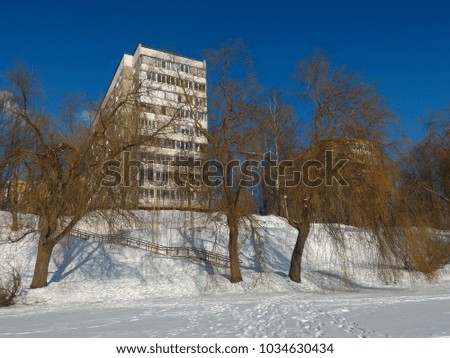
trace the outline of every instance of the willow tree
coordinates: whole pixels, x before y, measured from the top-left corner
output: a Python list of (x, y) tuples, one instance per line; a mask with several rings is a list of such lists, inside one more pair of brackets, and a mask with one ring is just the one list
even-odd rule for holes
[(210, 158), (214, 159), (215, 164), (210, 167), (210, 178), (217, 176), (216, 180), (212, 180), (208, 183), (211, 187), (212, 197), (212, 209), (225, 216), (229, 231), (228, 244), (230, 263), (230, 282), (235, 283), (242, 281), (239, 256), (239, 239), (240, 227), (243, 217), (251, 220), (251, 216), (254, 212), (254, 205), (253, 198), (243, 175), (246, 169), (244, 167), (249, 154), (254, 152), (255, 134), (258, 130), (255, 124), (259, 109), (258, 102), (259, 88), (251, 72), (251, 68), (245, 49), (239, 44), (233, 44), (217, 50), (207, 51), (207, 58), (210, 72), (209, 119), (209, 129), (206, 135), (209, 142)]
[[(37, 288), (46, 286), (51, 255), (56, 244), (67, 235), (86, 214), (98, 209), (121, 209), (127, 206), (128, 200), (123, 201), (123, 192), (116, 186), (103, 185), (105, 178), (104, 165), (107, 160), (117, 158), (122, 152), (131, 150), (149, 142), (158, 132), (145, 137), (137, 135), (140, 115), (140, 108), (137, 104), (141, 91), (141, 83), (130, 76), (130, 87), (125, 91), (112, 93), (110, 99), (98, 106), (88, 107), (90, 111), (86, 112), (72, 100), (65, 100), (60, 115), (52, 115), (39, 105), (35, 76), (21, 66), (7, 74), (8, 80), (9, 106), (4, 119), (9, 123), (7, 137), (22, 139), (21, 145), (16, 145), (5, 160), (5, 164), (17, 167), (24, 185), (20, 192), (20, 210), (38, 215), (38, 223), (36, 231), (38, 238), (38, 249), (31, 288)], [(92, 126), (81, 113), (91, 113), (95, 120)], [(13, 131), (20, 131), (20, 135)]]
[(399, 168), (387, 155), (387, 139), (386, 132), (394, 118), (382, 98), (371, 85), (343, 68), (334, 66), (322, 53), (316, 52), (310, 60), (299, 62), (297, 77), (301, 85), (300, 96), (310, 108), (309, 129), (309, 149), (298, 154), (294, 159), (290, 172), (297, 171), (301, 180), (285, 181), (288, 204), (287, 216), (289, 223), (298, 230), (298, 236), (292, 255), (289, 276), (294, 282), (301, 282), (301, 266), (303, 253), (312, 222), (324, 223), (336, 246), (336, 250), (346, 251), (345, 226), (340, 224), (352, 225), (362, 228), (360, 236), (367, 250), (374, 250), (384, 278), (404, 267), (432, 275), (445, 259), (436, 257), (436, 242), (427, 230), (416, 230), (415, 224), (424, 220), (421, 210), (402, 211), (401, 206), (402, 199), (397, 190)]
[(423, 206), (429, 214), (431, 223), (435, 228), (444, 229), (450, 228), (450, 106), (446, 110), (431, 114), (426, 122), (426, 135), (424, 139), (413, 147), (402, 159), (403, 178), (401, 187), (407, 200), (404, 204), (408, 207), (414, 207)]

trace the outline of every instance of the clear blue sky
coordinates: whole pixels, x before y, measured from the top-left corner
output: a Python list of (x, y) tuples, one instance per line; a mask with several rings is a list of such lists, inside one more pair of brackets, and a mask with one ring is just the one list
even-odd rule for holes
[(417, 141), (423, 134), (418, 120), (432, 110), (440, 110), (450, 104), (450, 1), (384, 1), (294, 1), (220, 1), (136, 0), (132, 1), (100, 0), (59, 1), (1, 0), (0, 27), (0, 72), (9, 69), (17, 61), (25, 62), (37, 68), (49, 92), (49, 103), (55, 102), (60, 93), (71, 91), (86, 91), (91, 98), (97, 99), (103, 96), (123, 52), (131, 53), (139, 42), (152, 48), (176, 51), (186, 56), (202, 59), (203, 49), (218, 47), (231, 39), (241, 38), (247, 43), (253, 55), (259, 80), (267, 87), (293, 87), (292, 77), (297, 60), (309, 56), (315, 48), (320, 47), (337, 63), (347, 64), (349, 69), (364, 75), (387, 98), (391, 109), (397, 113), (404, 132)]

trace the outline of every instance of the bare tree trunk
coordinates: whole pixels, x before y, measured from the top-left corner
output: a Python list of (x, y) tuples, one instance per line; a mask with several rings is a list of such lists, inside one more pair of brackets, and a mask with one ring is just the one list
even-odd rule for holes
[(30, 288), (34, 289), (35, 288), (41, 288), (47, 286), (47, 281), (50, 261), (51, 255), (55, 244), (48, 244), (48, 237), (41, 237), (39, 240), (38, 251), (35, 266), (34, 274)]
[(16, 211), (15, 209), (11, 211), (12, 216), (12, 220), (11, 231), (17, 231), (19, 229), (19, 225), (17, 209)]
[(318, 145), (320, 137), (319, 134), (319, 130), (320, 120), (318, 116), (316, 115), (314, 119), (314, 145)]
[(302, 258), (305, 244), (310, 231), (310, 227), (309, 223), (302, 223), (298, 228), (298, 234), (296, 243), (291, 257), (291, 261), (289, 275), (290, 279), (295, 282), (301, 283), (301, 270)]
[(19, 228), (18, 214), (17, 205), (17, 187), (16, 178), (14, 178), (14, 183), (10, 183), (9, 186), (9, 207), (12, 217), (11, 231), (17, 231)]
[(228, 217), (227, 221), (229, 229), (229, 246), (230, 268), (230, 276), (231, 274), (230, 281), (232, 283), (237, 283), (243, 280), (241, 275), (239, 258), (238, 249), (238, 223), (236, 219)]

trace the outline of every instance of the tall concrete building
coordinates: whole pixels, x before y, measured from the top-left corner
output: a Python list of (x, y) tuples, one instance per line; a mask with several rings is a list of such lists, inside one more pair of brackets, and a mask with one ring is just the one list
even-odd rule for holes
[(104, 103), (134, 87), (139, 86), (137, 100), (132, 104), (139, 109), (136, 113), (138, 126), (137, 135), (144, 139), (149, 138), (134, 153), (139, 161), (145, 164), (145, 168), (141, 167), (139, 188), (136, 192), (137, 206), (141, 208), (155, 208), (200, 209), (208, 205), (204, 190), (196, 182), (201, 174), (199, 168), (193, 165), (204, 157), (207, 145), (206, 132), (208, 128), (207, 119), (206, 62), (144, 47), (139, 43), (133, 55), (124, 54), (108, 89)]

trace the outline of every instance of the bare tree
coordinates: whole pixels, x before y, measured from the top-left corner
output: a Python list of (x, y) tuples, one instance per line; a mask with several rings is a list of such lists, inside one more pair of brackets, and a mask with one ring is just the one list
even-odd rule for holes
[[(367, 250), (376, 250), (380, 271), (385, 279), (404, 266), (431, 276), (446, 261), (444, 257), (436, 257), (436, 241), (428, 231), (415, 229), (416, 224), (420, 222), (422, 227), (427, 227), (420, 210), (401, 211), (402, 198), (397, 190), (399, 172), (398, 167), (387, 154), (386, 128), (393, 119), (393, 115), (387, 110), (383, 100), (371, 86), (340, 68), (336, 68), (320, 53), (316, 53), (310, 60), (301, 62), (299, 66), (298, 79), (303, 86), (300, 97), (308, 99), (312, 107), (310, 149), (302, 152), (294, 158), (294, 167), (289, 172), (291, 182), (296, 169), (300, 174), (301, 185), (291, 185), (290, 181), (285, 182), (288, 201), (287, 221), (298, 230), (298, 236), (292, 255), (289, 276), (294, 282), (301, 282), (301, 267), (303, 251), (313, 222), (324, 223), (334, 241), (337, 250), (346, 251), (345, 230), (341, 224), (351, 225), (363, 228), (360, 234)], [(420, 249), (424, 256), (419, 258)]]
[(406, 198), (406, 202), (409, 207), (424, 207), (425, 211), (429, 214), (429, 221), (437, 228), (449, 228), (450, 206), (450, 124), (449, 116), (450, 115), (450, 107), (441, 112), (431, 114), (427, 120), (426, 125), (426, 135), (424, 139), (410, 150), (402, 159), (402, 189)]
[(238, 249), (239, 249), (239, 226), (244, 218), (251, 220), (251, 215), (254, 211), (254, 201), (250, 191), (243, 181), (244, 163), (254, 151), (254, 140), (257, 129), (254, 124), (258, 111), (258, 100), (259, 88), (249, 69), (248, 57), (240, 44), (225, 47), (218, 50), (209, 51), (207, 55), (210, 71), (212, 92), (210, 98), (210, 129), (207, 134), (210, 150), (210, 158), (215, 158), (217, 166), (211, 173), (223, 177), (217, 181), (213, 180), (210, 184), (213, 188), (212, 209), (225, 216), (229, 230), (228, 249), (229, 249), (231, 282), (236, 283), (242, 281)]
[(132, 150), (152, 140), (155, 134), (144, 136), (137, 136), (140, 107), (136, 105), (141, 90), (140, 81), (131, 76), (129, 87), (90, 111), (95, 119), (92, 129), (87, 127), (91, 124), (79, 119), (72, 100), (66, 100), (61, 116), (55, 119), (36, 103), (35, 79), (31, 73), (20, 67), (7, 74), (11, 84), (7, 91), (11, 94), (7, 118), (9, 125), (9, 138), (13, 138), (13, 131), (17, 129), (21, 134), (16, 138), (27, 138), (27, 143), (20, 139), (19, 144), (11, 151), (5, 163), (10, 166), (20, 168), (20, 178), (25, 185), (20, 192), (20, 204), (21, 210), (36, 214), (39, 219), (37, 230), (38, 238), (38, 250), (31, 289), (46, 286), (50, 259), (54, 247), (63, 237), (67, 236), (77, 223), (88, 213), (97, 209), (119, 209), (126, 208), (136, 203), (124, 197), (122, 187), (101, 185), (105, 175), (103, 165), (106, 160), (118, 157), (122, 152)]
[(262, 107), (262, 115), (258, 124), (260, 137), (258, 139), (261, 146), (259, 151), (264, 160), (264, 169), (262, 174), (265, 178), (262, 182), (262, 200), (263, 212), (266, 214), (273, 214), (281, 216), (285, 216), (285, 194), (279, 182), (279, 174), (277, 171), (282, 161), (291, 158), (296, 152), (298, 145), (298, 126), (300, 122), (296, 120), (294, 108), (289, 104), (284, 102), (282, 94), (280, 90), (273, 90), (263, 103)]
[(345, 135), (356, 138), (363, 138), (376, 141), (385, 140), (385, 127), (393, 121), (394, 117), (392, 113), (388, 111), (384, 100), (371, 85), (366, 83), (363, 79), (348, 71), (342, 66), (338, 67), (331, 63), (321, 51), (316, 51), (309, 60), (299, 61), (296, 77), (301, 86), (299, 97), (305, 100), (312, 110), (310, 130), (310, 142), (313, 146), (324, 140), (337, 138)]

